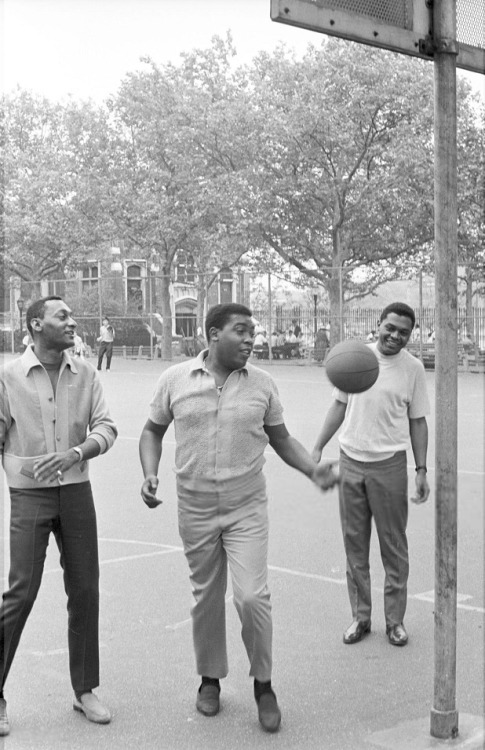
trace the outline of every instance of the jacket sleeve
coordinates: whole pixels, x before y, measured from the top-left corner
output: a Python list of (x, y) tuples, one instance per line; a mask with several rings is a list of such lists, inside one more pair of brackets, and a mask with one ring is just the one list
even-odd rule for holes
[(2, 376), (0, 379), (0, 454), (3, 454), (5, 441), (5, 438), (11, 423), (11, 418), (7, 390), (4, 378)]
[(110, 415), (100, 380), (95, 376), (93, 380), (92, 389), (92, 396), (89, 426), (89, 433), (88, 437), (97, 441), (100, 446), (100, 453), (105, 453), (111, 448), (115, 441), (118, 434), (117, 428)]

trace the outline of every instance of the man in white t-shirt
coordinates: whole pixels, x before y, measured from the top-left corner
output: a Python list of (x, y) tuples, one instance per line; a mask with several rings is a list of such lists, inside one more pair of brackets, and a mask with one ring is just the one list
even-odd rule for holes
[(408, 513), (407, 450), (411, 444), (416, 464), (416, 491), (412, 500), (417, 503), (425, 502), (429, 495), (426, 464), (428, 433), (426, 417), (430, 410), (424, 368), (421, 362), (405, 350), (415, 323), (414, 311), (403, 303), (392, 303), (385, 308), (380, 319), (377, 342), (369, 345), (379, 360), (379, 378), (369, 390), (358, 394), (347, 394), (337, 389), (333, 392), (334, 398), (314, 447), (313, 458), (319, 462), (324, 447), (343, 423), (343, 428), (339, 436), (341, 455), (340, 515), (347, 561), (347, 580), (353, 620), (343, 637), (344, 643), (352, 644), (361, 640), (371, 630), (371, 586), (369, 566), (369, 554), (372, 518), (376, 526), (385, 573), (384, 604), (387, 636), (393, 645), (404, 646), (409, 640), (403, 622), (407, 599), (407, 583), (409, 567), (406, 531)]

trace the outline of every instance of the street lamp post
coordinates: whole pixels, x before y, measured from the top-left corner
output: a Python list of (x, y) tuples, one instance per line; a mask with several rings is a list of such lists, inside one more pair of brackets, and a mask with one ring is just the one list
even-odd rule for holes
[(153, 359), (154, 355), (153, 344), (153, 285), (156, 278), (156, 275), (159, 271), (158, 259), (156, 253), (153, 251), (150, 262), (148, 279), (149, 285), (149, 316), (150, 338), (150, 359)]
[(23, 318), (22, 318), (25, 302), (23, 298), (19, 297), (17, 300), (17, 306), (19, 311), (20, 333), (20, 340), (22, 343), (23, 335)]

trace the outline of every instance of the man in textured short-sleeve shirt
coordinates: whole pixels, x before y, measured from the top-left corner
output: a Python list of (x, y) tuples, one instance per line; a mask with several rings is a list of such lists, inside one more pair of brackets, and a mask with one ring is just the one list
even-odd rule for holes
[(242, 637), (248, 654), (259, 718), (264, 729), (271, 732), (278, 731), (281, 716), (271, 684), (272, 656), (272, 627), (270, 597), (267, 582), (267, 558), (268, 526), (265, 480), (262, 472), (265, 448), (269, 443), (285, 462), (307, 475), (323, 490), (337, 482), (329, 465), (319, 467), (299, 442), (288, 433), (283, 420), (283, 411), (274, 381), (268, 373), (248, 363), (254, 341), (254, 326), (249, 308), (232, 303), (213, 307), (206, 317), (206, 335), (210, 346), (195, 359), (169, 368), (160, 378), (150, 406), (150, 414), (140, 439), (140, 456), (145, 478), (141, 494), (148, 507), (155, 507), (161, 502), (156, 496), (163, 436), (172, 420), (175, 428), (179, 528), (189, 566), (195, 601), (192, 611), (194, 644), (198, 672), (202, 678), (196, 704), (199, 711), (209, 717), (219, 711), (220, 681), (228, 672), (225, 625), (225, 598), (228, 564), (231, 572), (235, 604), (242, 626)]

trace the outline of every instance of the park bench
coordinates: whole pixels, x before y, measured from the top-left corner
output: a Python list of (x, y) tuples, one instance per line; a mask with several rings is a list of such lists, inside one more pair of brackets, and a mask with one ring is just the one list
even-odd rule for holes
[(113, 356), (119, 356), (125, 359), (137, 359), (150, 358), (150, 347), (142, 345), (115, 345), (112, 350)]
[[(458, 343), (458, 368), (465, 371), (474, 372), (485, 372), (485, 350), (481, 350), (476, 347), (466, 350), (462, 343)], [(435, 370), (435, 343), (422, 343), (422, 359), (425, 369)], [(420, 347), (419, 342), (410, 342), (407, 347), (409, 352), (420, 359)]]
[[(276, 346), (272, 347), (272, 359), (287, 359), (300, 358), (304, 355), (299, 342), (293, 343), (287, 342), (282, 346)], [(258, 359), (269, 359), (269, 349), (268, 345), (255, 345), (253, 348), (253, 355)]]

